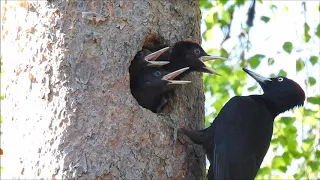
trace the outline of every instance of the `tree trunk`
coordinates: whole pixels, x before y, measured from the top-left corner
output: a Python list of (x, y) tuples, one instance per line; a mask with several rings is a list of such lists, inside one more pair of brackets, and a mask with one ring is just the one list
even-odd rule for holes
[(169, 44), (186, 39), (191, 39), (200, 43), (200, 13), (198, 1), (192, 0), (177, 1), (163, 0), (154, 1), (142, 0), (75, 0), (21, 1), (1, 1), (2, 39), (1, 45), (2, 59), (5, 72), (1, 85), (5, 88), (5, 98), (1, 103), (3, 122), (2, 148), (4, 152), (1, 164), (4, 168), (1, 178), (42, 178), (67, 179), (71, 178), (104, 179), (204, 179), (205, 158), (201, 148), (179, 140), (174, 145), (174, 124), (192, 129), (199, 129), (203, 127), (204, 115), (204, 103), (203, 86), (200, 74), (196, 73), (185, 77), (193, 83), (178, 88), (163, 113), (159, 115), (139, 106), (131, 94), (128, 69), (130, 62), (146, 41), (156, 39)]

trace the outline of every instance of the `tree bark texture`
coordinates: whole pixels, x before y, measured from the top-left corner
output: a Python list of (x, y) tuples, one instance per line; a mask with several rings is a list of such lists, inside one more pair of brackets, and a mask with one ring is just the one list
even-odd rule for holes
[(146, 41), (156, 38), (164, 43), (171, 44), (181, 40), (190, 39), (200, 42), (200, 11), (198, 1), (192, 0), (175, 1), (171, 0), (81, 0), (21, 1), (1, 1), (1, 53), (5, 73), (1, 83), (4, 88), (5, 99), (1, 103), (3, 122), (2, 148), (4, 153), (1, 164), (4, 168), (2, 178), (69, 179), (69, 178), (86, 179), (204, 179), (205, 158), (201, 147), (195, 146), (179, 138), (174, 145), (174, 124), (192, 129), (199, 129), (203, 127), (204, 115), (204, 101), (203, 86), (200, 74), (194, 73), (185, 77), (193, 83), (178, 88), (162, 114), (156, 114), (139, 106), (131, 94), (128, 69), (130, 62)]

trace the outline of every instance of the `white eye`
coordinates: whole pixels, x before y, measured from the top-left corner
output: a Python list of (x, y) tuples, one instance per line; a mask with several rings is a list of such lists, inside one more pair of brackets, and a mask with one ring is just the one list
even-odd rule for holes
[(156, 71), (155, 73), (154, 71), (154, 75), (157, 77), (161, 75), (161, 72), (160, 71)]
[(199, 49), (195, 49), (194, 52), (197, 56), (198, 55), (200, 54), (200, 50)]
[(282, 76), (281, 78), (280, 76), (278, 79), (278, 82), (282, 82), (283, 80)]

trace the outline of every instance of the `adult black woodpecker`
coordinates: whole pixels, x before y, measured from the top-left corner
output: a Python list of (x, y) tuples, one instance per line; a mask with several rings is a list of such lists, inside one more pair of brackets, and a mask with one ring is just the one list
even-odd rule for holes
[(132, 78), (138, 74), (143, 68), (148, 67), (159, 67), (169, 63), (169, 61), (155, 61), (162, 53), (166, 52), (169, 48), (170, 47), (164, 47), (160, 49), (157, 49), (157, 51), (151, 51), (148, 49), (144, 48), (140, 51), (139, 51), (131, 62), (131, 64), (129, 67), (129, 71), (131, 78)]
[(133, 95), (137, 101), (141, 106), (150, 110), (156, 113), (159, 113), (166, 101), (164, 97), (166, 92), (170, 91), (177, 85), (186, 84), (192, 82), (190, 81), (174, 80), (176, 76), (177, 76), (189, 69), (189, 67), (182, 68), (172, 72), (165, 71), (164, 69), (157, 67), (149, 67), (141, 70), (139, 74), (133, 80), (131, 87), (131, 91)]
[(211, 162), (209, 172), (211, 168), (211, 174), (207, 174), (210, 179), (254, 179), (266, 154), (269, 147), (272, 135), (274, 118), (281, 113), (291, 109), (297, 106), (302, 106), (305, 99), (305, 94), (301, 87), (294, 81), (281, 76), (274, 78), (266, 78), (243, 67), (243, 70), (257, 81), (263, 89), (264, 94), (260, 95), (240, 96), (236, 96), (230, 99), (221, 110), (219, 114), (209, 128), (198, 131), (192, 131), (180, 130), (190, 137), (195, 143), (203, 145)]
[(189, 70), (181, 74), (177, 79), (179, 79), (188, 73), (192, 72), (193, 71), (215, 74), (219, 75), (216, 71), (205, 65), (204, 62), (212, 60), (216, 60), (219, 59), (223, 60), (227, 59), (222, 57), (216, 56), (212, 56), (206, 53), (200, 45), (194, 42), (188, 41), (180, 41), (176, 43), (170, 48), (170, 50), (162, 54), (158, 57), (156, 61), (169, 61), (170, 63), (162, 66), (162, 68), (168, 71), (173, 71), (181, 68), (188, 67), (189, 67)]

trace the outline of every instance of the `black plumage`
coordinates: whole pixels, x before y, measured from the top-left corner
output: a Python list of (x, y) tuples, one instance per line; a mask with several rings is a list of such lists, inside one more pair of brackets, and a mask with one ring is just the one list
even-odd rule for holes
[(163, 61), (165, 60), (170, 62), (170, 63), (162, 66), (162, 68), (168, 71), (173, 71), (182, 68), (187, 67), (191, 68), (189, 70), (183, 73), (178, 77), (177, 78), (179, 79), (185, 75), (189, 73), (194, 71), (198, 72), (202, 72), (220, 75), (217, 72), (204, 64), (205, 61), (213, 60), (222, 59), (224, 60), (225, 58), (217, 56), (211, 56), (204, 51), (202, 47), (198, 44), (194, 42), (188, 41), (180, 41), (176, 43), (170, 48), (170, 50), (160, 55), (156, 61)]
[(236, 96), (230, 99), (225, 105), (209, 128), (199, 131), (194, 131), (180, 130), (190, 137), (195, 143), (203, 145), (206, 151), (211, 163), (208, 175), (209, 179), (254, 179), (266, 154), (269, 147), (273, 131), (273, 125), (274, 119), (278, 114), (291, 109), (297, 106), (302, 106), (305, 99), (305, 93), (297, 83), (290, 79), (284, 77), (266, 78), (244, 68), (243, 70), (255, 79), (260, 85), (264, 91), (264, 95)]
[(140, 73), (141, 70), (147, 67), (159, 67), (169, 63), (169, 61), (159, 61), (161, 60), (155, 61), (158, 57), (169, 49), (169, 47), (164, 47), (153, 51), (149, 49), (145, 48), (144, 48), (137, 53), (131, 63), (129, 67), (130, 78), (133, 79), (136, 75)]
[(131, 91), (133, 95), (137, 101), (141, 106), (150, 110), (156, 113), (158, 113), (166, 102), (166, 100), (164, 97), (173, 87), (177, 85), (190, 83), (190, 81), (173, 80), (175, 77), (179, 75), (185, 71), (189, 69), (188, 67), (180, 69), (170, 73), (158, 67), (148, 67), (150, 68), (145, 68), (141, 70), (137, 76), (132, 80), (131, 87)]

